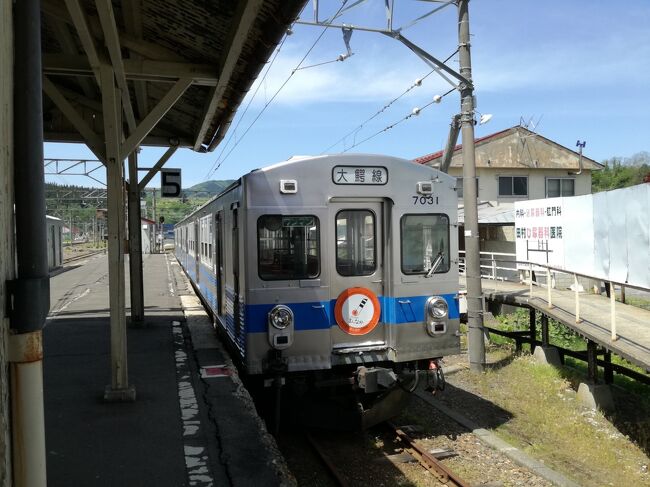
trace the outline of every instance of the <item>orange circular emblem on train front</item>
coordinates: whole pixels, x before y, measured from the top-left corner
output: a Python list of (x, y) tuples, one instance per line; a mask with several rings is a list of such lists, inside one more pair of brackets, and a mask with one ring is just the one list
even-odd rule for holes
[(373, 292), (366, 288), (358, 287), (345, 289), (337, 299), (335, 306), (335, 318), (338, 325), (342, 330), (351, 335), (365, 335), (374, 329), (379, 321), (381, 310), (379, 300)]

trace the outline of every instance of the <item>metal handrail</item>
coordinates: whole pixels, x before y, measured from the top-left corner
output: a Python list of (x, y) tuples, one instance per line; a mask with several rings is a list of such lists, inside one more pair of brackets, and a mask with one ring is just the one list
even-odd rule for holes
[[(650, 292), (650, 288), (641, 286), (632, 285), (625, 282), (609, 280), (598, 276), (577, 272), (565, 269), (552, 265), (514, 259), (498, 259), (494, 256), (505, 256), (516, 257), (517, 254), (490, 252), (480, 252), (480, 260), (490, 259), (492, 265), (479, 265), (483, 268), (490, 268), (492, 273), (481, 277), (491, 278), (495, 280), (495, 291), (496, 293), (497, 270), (501, 269), (513, 271), (521, 271), (528, 272), (529, 298), (533, 298), (533, 286), (536, 285), (542, 287), (542, 283), (534, 283), (532, 276), (533, 270), (545, 269), (546, 273), (547, 303), (549, 309), (553, 308), (552, 299), (552, 280), (551, 271), (573, 275), (574, 281), (575, 303), (575, 322), (579, 323), (582, 321), (580, 317), (580, 305), (578, 276), (590, 279), (607, 282), (610, 287), (610, 322), (611, 340), (614, 341), (618, 339), (616, 327), (616, 300), (615, 285), (621, 287), (623, 293), (626, 288), (638, 290), (646, 292)], [(497, 262), (529, 266), (527, 270), (515, 267), (513, 268), (496, 266)], [(465, 254), (465, 251), (459, 251), (459, 268), (461, 265), (460, 261), (462, 258), (460, 254)], [(525, 278), (522, 282), (526, 282)]]

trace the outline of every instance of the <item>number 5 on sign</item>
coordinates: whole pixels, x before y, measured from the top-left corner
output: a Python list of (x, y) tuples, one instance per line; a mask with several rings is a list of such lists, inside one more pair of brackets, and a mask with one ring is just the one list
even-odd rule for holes
[(180, 197), (181, 193), (181, 169), (176, 169), (166, 168), (161, 170), (161, 197)]

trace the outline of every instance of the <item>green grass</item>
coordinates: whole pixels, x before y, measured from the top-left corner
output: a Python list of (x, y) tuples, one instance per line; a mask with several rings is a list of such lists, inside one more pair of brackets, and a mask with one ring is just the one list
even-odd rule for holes
[[(626, 296), (626, 304), (644, 309), (650, 310), (650, 299), (648, 299), (636, 296)], [(616, 299), (620, 302), (620, 297)]]
[(563, 371), (546, 365), (538, 365), (531, 356), (526, 354), (518, 357), (504, 367), (481, 374), (462, 372), (475, 386), (481, 396), (512, 414), (512, 418), (494, 430), (502, 437), (548, 465), (565, 473), (584, 485), (646, 485), (650, 478), (642, 473), (642, 466), (648, 464), (648, 458), (641, 449), (620, 432), (599, 412), (587, 411), (578, 404), (572, 381), (565, 377)]

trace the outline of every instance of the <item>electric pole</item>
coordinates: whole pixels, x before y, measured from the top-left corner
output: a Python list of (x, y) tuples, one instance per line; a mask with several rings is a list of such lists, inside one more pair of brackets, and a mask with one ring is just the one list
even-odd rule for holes
[(458, 0), (458, 26), (460, 74), (471, 83), (461, 83), (460, 89), (461, 97), (461, 122), (463, 165), (464, 225), (465, 253), (466, 257), (465, 266), (469, 333), (468, 342), (470, 369), (476, 371), (483, 371), (485, 363), (485, 350), (483, 320), (483, 299), (480, 266), (480, 253), (478, 219), (474, 134), (474, 90), (472, 85), (468, 4), (469, 0)]

